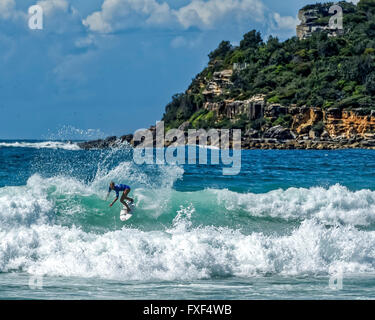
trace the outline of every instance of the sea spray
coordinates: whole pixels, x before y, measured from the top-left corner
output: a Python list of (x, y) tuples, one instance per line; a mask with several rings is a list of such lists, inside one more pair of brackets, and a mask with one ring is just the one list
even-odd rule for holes
[(31, 273), (59, 276), (98, 277), (123, 280), (177, 280), (223, 278), (230, 276), (243, 277), (255, 277), (273, 274), (293, 275), (326, 274), (339, 267), (347, 273), (375, 272), (374, 258), (375, 232), (358, 231), (349, 226), (328, 229), (312, 220), (308, 220), (289, 235), (281, 236), (265, 236), (260, 233), (245, 235), (238, 231), (227, 228), (205, 227), (189, 228), (182, 232), (178, 225), (165, 231), (146, 232), (132, 228), (128, 228), (103, 234), (87, 233), (75, 227), (70, 228), (58, 226), (34, 225), (30, 228), (22, 227), (7, 233), (1, 232), (0, 237), (2, 245), (0, 250), (1, 272), (19, 270)]

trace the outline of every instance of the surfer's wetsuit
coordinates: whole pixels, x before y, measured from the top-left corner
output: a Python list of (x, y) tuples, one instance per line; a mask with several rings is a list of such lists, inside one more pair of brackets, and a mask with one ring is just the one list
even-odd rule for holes
[[(122, 184), (118, 185), (115, 185), (114, 190), (116, 193), (117, 198), (119, 197), (119, 193), (120, 191), (124, 191), (128, 189), (132, 189), (129, 186)], [(110, 193), (112, 190), (110, 187), (108, 192)]]

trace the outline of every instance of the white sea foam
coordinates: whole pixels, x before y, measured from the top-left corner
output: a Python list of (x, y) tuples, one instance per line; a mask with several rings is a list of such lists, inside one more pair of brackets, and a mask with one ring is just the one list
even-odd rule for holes
[(91, 189), (73, 178), (60, 177), (48, 178), (43, 178), (38, 175), (32, 175), (25, 186), (11, 187), (0, 188), (0, 230), (16, 228), (20, 226), (29, 226), (32, 224), (38, 224), (47, 223), (53, 219), (55, 210), (55, 202), (53, 198), (47, 198), (52, 193), (66, 196), (73, 195), (79, 195), (83, 196), (93, 194)]
[(80, 150), (79, 146), (77, 144), (73, 143), (66, 142), (50, 141), (47, 141), (43, 142), (0, 142), (0, 148), (3, 147), (24, 148), (45, 149), (55, 149), (74, 150)]
[(145, 232), (135, 229), (124, 228), (119, 231), (110, 232), (100, 235), (85, 232), (74, 227), (69, 228), (60, 226), (34, 225), (29, 228), (23, 227), (7, 232), (0, 232), (0, 272), (8, 272), (14, 270), (21, 270), (32, 274), (62, 276), (97, 277), (126, 280), (147, 280), (151, 279), (174, 280), (184, 280), (231, 276), (244, 277), (262, 276), (268, 274), (298, 275), (303, 274), (326, 274), (341, 270), (345, 273), (363, 273), (375, 271), (375, 232), (363, 232), (349, 226), (328, 229), (312, 220), (302, 222), (300, 227), (290, 234), (282, 236), (266, 236), (260, 233), (245, 235), (238, 231), (227, 228), (203, 227), (199, 228), (181, 227), (179, 222), (171, 229), (164, 231)]
[(324, 223), (332, 224), (339, 223), (357, 225), (368, 225), (375, 222), (375, 192), (370, 190), (365, 189), (353, 192), (341, 185), (335, 185), (328, 188), (314, 187), (309, 189), (301, 188), (292, 188), (285, 190), (276, 190), (262, 194), (254, 194), (252, 193), (242, 194), (225, 190), (210, 190), (217, 198), (220, 205), (222, 205), (230, 212), (235, 212), (241, 210), (248, 212), (251, 216), (281, 218), (284, 219), (298, 219), (315, 218)]

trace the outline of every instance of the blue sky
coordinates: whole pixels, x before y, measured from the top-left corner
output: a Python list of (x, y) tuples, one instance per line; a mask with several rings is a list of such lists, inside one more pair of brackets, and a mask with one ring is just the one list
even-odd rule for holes
[[(0, 139), (39, 139), (65, 132), (60, 138), (86, 138), (76, 134), (79, 130), (62, 130), (62, 128), (93, 129), (105, 135), (122, 135), (151, 125), (161, 118), (166, 104), (170, 101), (173, 94), (185, 91), (192, 78), (204, 68), (208, 61), (207, 55), (224, 39), (238, 45), (243, 34), (252, 29), (260, 30), (264, 38), (272, 34), (283, 40), (295, 34), (298, 8), (313, 2), (305, 0), (93, 0), (0, 0)], [(29, 30), (28, 25), (28, 7), (38, 3), (44, 10), (44, 30)]]

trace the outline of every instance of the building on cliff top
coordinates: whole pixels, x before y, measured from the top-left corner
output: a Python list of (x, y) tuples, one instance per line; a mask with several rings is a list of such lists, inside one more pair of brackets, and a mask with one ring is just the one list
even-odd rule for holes
[[(325, 24), (319, 21), (319, 11), (316, 9), (305, 10), (301, 9), (298, 14), (301, 24), (296, 27), (296, 31), (297, 37), (301, 40), (305, 39), (311, 36), (315, 32), (322, 31), (326, 31), (328, 34), (328, 36), (336, 37), (337, 36), (343, 34), (344, 30), (336, 27), (330, 27), (329, 23)], [(330, 16), (329, 12), (329, 8), (327, 6), (327, 11), (323, 13), (323, 16), (326, 17)]]

